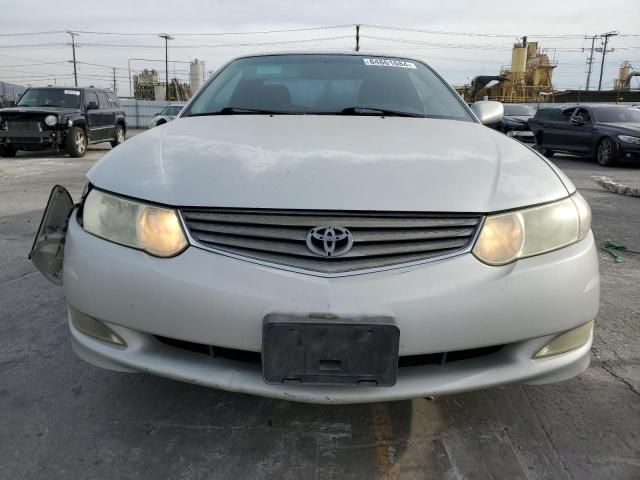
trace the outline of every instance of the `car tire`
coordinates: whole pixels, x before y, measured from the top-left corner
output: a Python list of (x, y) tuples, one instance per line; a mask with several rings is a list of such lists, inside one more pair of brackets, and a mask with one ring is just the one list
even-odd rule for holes
[(0, 157), (15, 157), (17, 153), (17, 148), (10, 146), (0, 146)]
[(125, 133), (124, 128), (122, 125), (118, 124), (115, 131), (114, 140), (110, 142), (113, 149), (119, 145), (125, 141)]
[(599, 164), (604, 167), (609, 167), (614, 166), (616, 162), (613, 141), (608, 137), (603, 137), (599, 142), (596, 149), (596, 159)]
[(542, 155), (548, 158), (550, 158), (554, 156), (555, 152), (545, 147), (540, 147), (539, 150)]
[(75, 158), (79, 158), (84, 156), (86, 152), (88, 143), (86, 133), (84, 129), (80, 127), (71, 127), (68, 132), (65, 139), (65, 147), (70, 156)]

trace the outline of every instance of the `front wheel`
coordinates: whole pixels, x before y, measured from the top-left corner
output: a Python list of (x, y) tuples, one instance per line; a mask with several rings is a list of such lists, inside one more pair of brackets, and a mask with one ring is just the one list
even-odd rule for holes
[(615, 158), (614, 147), (613, 143), (611, 139), (606, 137), (599, 142), (596, 153), (596, 160), (600, 165), (605, 167), (609, 167), (615, 164)]
[(539, 147), (539, 152), (544, 156), (548, 158), (550, 158), (554, 156), (555, 152), (545, 147)]
[(84, 156), (86, 152), (87, 148), (87, 138), (84, 129), (77, 127), (71, 127), (66, 136), (65, 142), (65, 146), (67, 151), (71, 157), (79, 158)]
[(125, 141), (125, 136), (124, 129), (122, 125), (117, 125), (115, 131), (114, 140), (110, 142), (112, 147), (113, 148), (114, 148), (119, 145)]
[(4, 145), (0, 145), (0, 157), (15, 157), (17, 153), (17, 148), (16, 148), (12, 146)]

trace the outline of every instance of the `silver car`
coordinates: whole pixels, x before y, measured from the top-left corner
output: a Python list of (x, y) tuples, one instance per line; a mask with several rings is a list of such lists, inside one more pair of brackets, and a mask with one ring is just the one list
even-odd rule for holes
[(179, 115), (181, 120), (136, 136), (102, 158), (89, 172), (86, 190), (76, 205), (62, 186), (54, 187), (30, 256), (45, 276), (64, 287), (72, 346), (79, 357), (95, 365), (120, 372), (145, 372), (221, 389), (305, 402), (340, 403), (384, 401), (452, 393), (510, 383), (541, 384), (569, 379), (588, 367), (593, 324), (599, 305), (599, 275), (589, 207), (568, 178), (550, 162), (521, 143), (483, 125), (501, 120), (502, 105), (480, 101), (469, 108), (438, 74), (420, 60), (381, 55), (312, 53), (249, 56), (232, 60), (209, 81)]
[(162, 111), (158, 112), (150, 122), (147, 128), (153, 128), (167, 123), (174, 120), (178, 116), (184, 105), (175, 105), (171, 104), (173, 105), (168, 105), (162, 109)]

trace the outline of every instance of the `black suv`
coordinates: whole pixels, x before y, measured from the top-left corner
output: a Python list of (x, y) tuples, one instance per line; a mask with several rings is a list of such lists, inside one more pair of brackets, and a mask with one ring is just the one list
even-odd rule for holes
[(11, 157), (19, 150), (30, 150), (64, 149), (73, 157), (83, 157), (89, 144), (108, 142), (114, 147), (124, 142), (126, 131), (125, 114), (113, 92), (99, 88), (57, 87), (38, 88), (27, 89), (20, 99), (16, 107), (0, 109), (0, 156)]

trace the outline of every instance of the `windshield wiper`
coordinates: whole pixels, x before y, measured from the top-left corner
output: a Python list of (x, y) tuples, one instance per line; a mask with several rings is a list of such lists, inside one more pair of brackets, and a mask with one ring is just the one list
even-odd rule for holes
[(411, 117), (426, 118), (427, 115), (420, 113), (409, 112), (390, 109), (377, 108), (373, 107), (361, 107), (349, 107), (342, 109), (339, 113), (342, 115), (367, 115), (388, 116), (407, 117)]
[(212, 112), (198, 113), (194, 113), (187, 116), (206, 116), (223, 115), (246, 114), (271, 115), (284, 115), (295, 114), (295, 112), (277, 111), (273, 110), (259, 109), (248, 108), (232, 107), (226, 107), (218, 111)]

